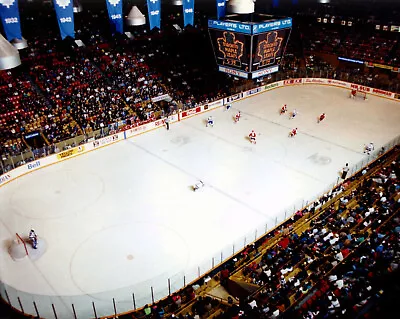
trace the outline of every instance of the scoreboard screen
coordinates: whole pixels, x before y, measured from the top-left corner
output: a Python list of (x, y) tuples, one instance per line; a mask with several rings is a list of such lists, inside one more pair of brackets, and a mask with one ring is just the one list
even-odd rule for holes
[(277, 72), (288, 41), (290, 36), (292, 21), (290, 17), (283, 19), (272, 19), (268, 21), (256, 22), (239, 22), (232, 20), (209, 20), (209, 33), (216, 61), (220, 71), (240, 77), (254, 79), (258, 77)]
[(251, 36), (246, 34), (231, 32), (233, 31), (226, 31), (211, 29), (209, 31), (216, 59), (218, 65), (229, 67), (243, 71), (248, 72), (250, 71), (250, 54)]
[(280, 29), (282, 30), (269, 31), (271, 32), (255, 35), (253, 38), (253, 55), (251, 71), (256, 71), (274, 65), (280, 64), (281, 59), (289, 37), (290, 29)]

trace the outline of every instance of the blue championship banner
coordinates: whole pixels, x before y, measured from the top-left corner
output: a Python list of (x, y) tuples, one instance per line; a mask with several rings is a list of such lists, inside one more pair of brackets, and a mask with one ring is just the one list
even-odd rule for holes
[(225, 17), (226, 7), (226, 0), (216, 0), (217, 10), (217, 19), (219, 19)]
[(148, 12), (149, 15), (150, 29), (151, 30), (156, 27), (160, 29), (161, 13), (161, 0), (147, 0)]
[(67, 36), (70, 36), (71, 38), (75, 38), (74, 25), (74, 20), (72, 0), (52, 0), (54, 1), (54, 5), (62, 39), (64, 40)]
[(3, 25), (4, 30), (8, 41), (13, 41), (11, 40), (17, 39), (22, 40), (19, 11), (18, 6), (18, 0), (0, 0), (0, 14)]
[(188, 25), (194, 25), (194, 0), (184, 0), (183, 3), (183, 7), (184, 23), (184, 27), (186, 27)]
[(114, 31), (121, 34), (123, 33), (123, 29), (122, 10), (122, 0), (106, 0), (106, 1), (110, 22), (112, 26), (112, 30), (114, 33)]

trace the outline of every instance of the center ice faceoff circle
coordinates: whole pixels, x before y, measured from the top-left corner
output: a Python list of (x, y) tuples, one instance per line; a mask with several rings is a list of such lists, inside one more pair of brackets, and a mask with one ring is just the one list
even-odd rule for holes
[[(163, 225), (150, 222), (137, 222), (110, 227), (93, 234), (78, 247), (72, 258), (70, 266), (71, 276), (75, 284), (82, 292), (91, 294), (128, 287), (134, 292), (137, 286), (143, 287), (149, 281), (148, 287), (162, 285), (167, 287), (168, 278), (172, 278), (178, 271), (186, 268), (189, 258), (189, 250), (184, 240), (177, 231)], [(158, 278), (158, 282), (154, 282), (154, 278)]]

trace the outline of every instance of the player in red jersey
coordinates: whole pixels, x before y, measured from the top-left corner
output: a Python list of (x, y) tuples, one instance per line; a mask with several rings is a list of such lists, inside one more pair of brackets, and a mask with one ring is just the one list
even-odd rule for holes
[(299, 129), (296, 128), (292, 129), (293, 130), (289, 133), (289, 137), (293, 137), (297, 135), (297, 130)]
[(324, 120), (326, 116), (325, 113), (323, 113), (319, 116), (318, 121), (318, 123)]
[(254, 130), (252, 130), (249, 135), (249, 136), (251, 143), (257, 144), (256, 143), (256, 132), (255, 134)]
[(239, 122), (241, 116), (241, 112), (239, 110), (238, 112), (235, 116), (235, 123)]
[(288, 105), (284, 104), (281, 109), (280, 111), (280, 115), (285, 114), (287, 111), (287, 106)]

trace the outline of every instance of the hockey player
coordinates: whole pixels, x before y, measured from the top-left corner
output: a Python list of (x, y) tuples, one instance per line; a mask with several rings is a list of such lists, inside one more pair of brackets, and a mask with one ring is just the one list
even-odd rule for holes
[(294, 119), (298, 113), (296, 109), (294, 109), (291, 114), (290, 117), (290, 119)]
[(235, 123), (239, 122), (241, 116), (241, 112), (239, 110), (238, 112), (235, 116)]
[(34, 230), (35, 229), (31, 229), (29, 234), (29, 238), (31, 242), (33, 248), (36, 249), (37, 249), (37, 236)]
[(280, 111), (280, 115), (285, 114), (287, 111), (287, 106), (288, 105), (284, 104), (281, 109)]
[(370, 142), (369, 144), (365, 146), (364, 154), (365, 153), (367, 153), (369, 156), (370, 154), (374, 149), (374, 145), (373, 142)]
[(207, 128), (209, 126), (213, 127), (214, 123), (214, 121), (212, 117), (213, 116), (209, 116), (207, 120), (207, 126), (206, 124)]
[(292, 129), (293, 130), (289, 133), (289, 137), (293, 137), (297, 135), (297, 130), (299, 129), (296, 128)]
[(195, 191), (195, 192), (199, 189), (203, 187), (204, 187), (204, 183), (200, 180), (195, 184), (193, 186), (193, 191)]
[(256, 134), (254, 130), (252, 130), (249, 135), (249, 136), (251, 143), (257, 144), (256, 143)]
[(326, 116), (325, 113), (323, 113), (319, 116), (318, 121), (318, 123), (324, 120)]
[(354, 99), (356, 97), (357, 91), (358, 90), (353, 89), (351, 92), (350, 97)]

